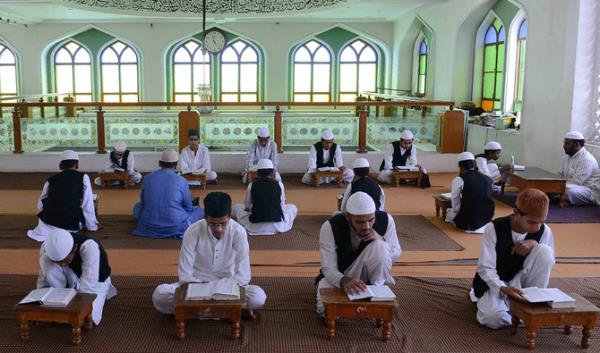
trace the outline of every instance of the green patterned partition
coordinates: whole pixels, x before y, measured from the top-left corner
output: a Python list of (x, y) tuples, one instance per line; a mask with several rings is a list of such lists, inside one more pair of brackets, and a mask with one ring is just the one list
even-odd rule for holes
[(62, 118), (45, 118), (41, 119), (25, 118), (21, 118), (23, 149), (26, 152), (39, 152), (49, 150), (56, 150), (72, 148), (75, 149), (89, 149), (97, 147), (96, 116), (92, 117)]
[(14, 149), (14, 137), (13, 130), (12, 109), (2, 109), (2, 113), (0, 119), (0, 152), (12, 152)]
[(258, 129), (262, 127), (267, 127), (271, 133), (271, 138), (274, 138), (273, 113), (264, 113), (244, 112), (234, 113), (214, 112), (209, 115), (202, 115), (200, 119), (201, 137), (201, 141), (212, 150), (227, 151), (246, 151), (249, 144), (256, 138)]

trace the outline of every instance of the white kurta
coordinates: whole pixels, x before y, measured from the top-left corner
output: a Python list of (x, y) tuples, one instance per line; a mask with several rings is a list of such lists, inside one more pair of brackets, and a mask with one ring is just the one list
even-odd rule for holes
[(257, 309), (263, 306), (266, 300), (266, 293), (258, 286), (250, 285), (251, 275), (249, 253), (249, 247), (246, 232), (243, 227), (233, 220), (229, 221), (224, 235), (219, 239), (215, 239), (205, 219), (191, 225), (184, 234), (180, 255), (178, 269), (179, 281), (171, 284), (160, 284), (153, 293), (153, 302), (156, 309), (161, 313), (170, 314), (174, 313), (173, 298), (176, 289), (181, 285), (188, 282), (200, 282), (213, 281), (229, 277), (245, 288), (247, 307), (251, 309)]
[(598, 171), (591, 177), (589, 182), (592, 193), (592, 199), (596, 205), (600, 206), (600, 171)]
[(242, 174), (243, 176), (243, 182), (246, 183), (247, 181), (247, 170), (255, 169), (257, 164), (260, 159), (268, 159), (272, 162), (275, 172), (275, 181), (281, 181), (281, 177), (278, 171), (278, 162), (277, 145), (273, 140), (269, 140), (264, 148), (256, 138), (248, 147), (246, 163), (245, 169)]
[(280, 202), (284, 216), (284, 220), (279, 222), (266, 222), (252, 223), (249, 218), (253, 207), (251, 193), (253, 183), (249, 184), (246, 191), (244, 204), (237, 204), (232, 207), (232, 212), (238, 223), (245, 227), (249, 235), (270, 235), (287, 232), (293, 227), (293, 223), (297, 215), (297, 207), (292, 204), (285, 204), (285, 190), (281, 181), (278, 181), (281, 191), (281, 197), (279, 201), (274, 200), (274, 202)]
[(79, 250), (82, 261), (82, 274), (79, 278), (70, 267), (62, 267), (58, 264), (54, 262), (46, 255), (42, 246), (40, 250), (39, 257), (40, 270), (37, 281), (37, 288), (51, 287), (62, 288), (73, 288), (79, 293), (89, 293), (97, 295), (92, 304), (92, 317), (95, 324), (97, 325), (101, 322), (104, 303), (113, 297), (117, 294), (116, 288), (112, 284), (110, 276), (103, 282), (99, 282), (99, 274), (100, 252), (98, 244), (94, 241), (90, 239), (82, 243)]
[(599, 171), (598, 163), (592, 154), (583, 147), (572, 156), (565, 155), (562, 160), (558, 174), (567, 179), (566, 192), (566, 198), (571, 204), (580, 205), (588, 204), (592, 203), (592, 192), (590, 188), (590, 180), (593, 174)]
[(484, 157), (476, 157), (476, 164), (479, 172), (489, 177), (492, 181), (497, 182), (501, 181), (501, 173), (499, 169), (498, 165), (490, 160), (488, 160)]
[[(78, 231), (84, 227), (91, 231), (97, 231), (99, 223), (94, 210), (92, 188), (88, 174), (84, 174), (83, 179), (83, 197), (81, 206), (83, 214), (85, 220), (85, 224), (81, 224), (80, 229), (66, 230), (69, 231), (74, 232)], [(44, 241), (49, 233), (58, 228), (44, 222), (38, 218), (38, 224), (35, 229), (27, 231), (27, 236), (37, 241), (42, 242)], [(43, 205), (42, 200), (46, 198), (48, 194), (49, 183), (46, 180), (41, 194), (38, 200), (37, 205), (38, 211), (42, 211)]]
[[(392, 177), (393, 173), (393, 158), (394, 148), (391, 143), (386, 146), (386, 149), (384, 155), (384, 169), (379, 172), (378, 176), (378, 180), (383, 183), (390, 184), (394, 181)], [(406, 162), (406, 166), (418, 166), (417, 149), (413, 144), (411, 154)], [(401, 147), (400, 150), (403, 155), (407, 150)], [(426, 171), (423, 172), (426, 173)]]
[[(445, 222), (454, 224), (453, 221), (456, 216), (460, 210), (461, 204), (462, 192), (464, 185), (464, 180), (460, 176), (456, 176), (453, 180), (451, 184), (451, 200), (452, 208), (447, 211)], [(485, 226), (484, 226), (476, 230), (471, 231), (467, 230), (462, 230), (468, 233), (483, 234)]]
[[(317, 291), (317, 311), (320, 315), (324, 315), (324, 308), (320, 294), (320, 288), (339, 288), (341, 279), (345, 276), (347, 277), (360, 279), (366, 283), (375, 285), (394, 284), (395, 280), (390, 274), (393, 262), (397, 260), (401, 254), (401, 248), (397, 236), (396, 228), (392, 216), (388, 214), (388, 225), (384, 235), (379, 234), (385, 240), (375, 240), (368, 245), (355, 260), (349, 268), (342, 273), (338, 270), (336, 246), (331, 224), (327, 221), (321, 226), (319, 243), (320, 247), (320, 260), (321, 268), (324, 278), (319, 281)], [(350, 235), (353, 247), (356, 249), (359, 245), (360, 241), (350, 226), (351, 231)]]
[[(305, 173), (302, 178), (302, 182), (305, 184), (313, 185), (313, 175), (317, 168), (317, 152), (313, 144), (310, 151), (308, 163), (308, 169)], [(343, 166), (343, 160), (341, 147), (338, 144), (334, 154), (334, 166), (338, 168)], [(349, 183), (354, 179), (354, 174), (353, 170), (349, 168), (345, 168), (342, 175), (343, 181)], [(323, 162), (328, 161), (330, 157), (331, 149), (327, 150), (323, 149)], [(333, 177), (324, 177), (318, 182), (323, 183), (329, 183), (335, 180)]]
[[(493, 223), (488, 223), (485, 228), (484, 236), (477, 268), (477, 272), (481, 278), (490, 288), (477, 302), (478, 309), (477, 318), (481, 324), (494, 329), (509, 325), (511, 321), (511, 316), (509, 312), (508, 299), (506, 295), (500, 292), (500, 288), (504, 286), (513, 286), (519, 288), (524, 288), (533, 286), (543, 288), (547, 287), (554, 262), (554, 245), (553, 234), (549, 226), (545, 224), (545, 229), (538, 245), (527, 256), (522, 270), (517, 273), (510, 283), (503, 282), (499, 277), (496, 267), (496, 260), (497, 256), (496, 249), (497, 237)], [(519, 233), (512, 231), (512, 239), (515, 244), (525, 239), (527, 233)]]
[[(142, 174), (135, 169), (135, 159), (134, 155), (130, 150), (127, 160), (127, 171), (130, 176), (130, 183), (135, 184), (140, 183), (142, 178)], [(114, 171), (113, 163), (110, 157), (110, 153), (107, 154), (107, 159), (105, 163), (104, 171)], [(100, 187), (102, 184), (100, 177), (96, 177), (94, 183)], [(123, 162), (121, 157), (118, 161), (119, 165)]]
[[(208, 148), (203, 144), (199, 144), (197, 152), (192, 151), (189, 146), (187, 146), (181, 150), (180, 159), (180, 171), (189, 171), (198, 170), (204, 168), (206, 171), (206, 178), (209, 182), (217, 179), (217, 173), (212, 170), (209, 152)], [(196, 180), (187, 180), (188, 184), (193, 185), (200, 185), (200, 182)]]
[[(346, 186), (343, 196), (340, 210), (343, 214), (345, 212), (348, 199), (351, 195), (351, 191), (352, 185), (350, 184)], [(379, 186), (381, 194), (380, 197), (380, 204), (379, 211), (384, 211), (385, 201), (385, 196), (383, 188)]]

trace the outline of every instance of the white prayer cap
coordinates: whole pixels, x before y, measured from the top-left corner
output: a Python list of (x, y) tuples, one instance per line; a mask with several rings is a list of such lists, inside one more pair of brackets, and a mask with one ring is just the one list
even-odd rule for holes
[(44, 251), (47, 256), (53, 261), (60, 261), (65, 259), (69, 255), (73, 248), (74, 241), (72, 235), (65, 230), (61, 229), (55, 229), (49, 233), (46, 239), (43, 244)]
[(127, 146), (125, 142), (123, 141), (119, 141), (115, 143), (114, 148), (115, 151), (121, 153), (126, 151), (127, 150)]
[(410, 140), (414, 139), (414, 134), (409, 130), (403, 130), (400, 136), (400, 138), (406, 140)]
[(333, 140), (334, 138), (333, 132), (331, 130), (327, 129), (322, 134), (322, 139), (328, 141)]
[(263, 169), (272, 169), (274, 168), (271, 160), (269, 159), (261, 159), (258, 161), (257, 168), (258, 170)]
[(468, 160), (475, 160), (475, 159), (474, 155), (470, 152), (463, 152), (459, 154), (457, 159), (459, 163), (460, 162)]
[(353, 164), (353, 168), (369, 168), (370, 166), (370, 165), (367, 159), (361, 157), (354, 160)]
[(79, 160), (79, 156), (78, 155), (75, 151), (71, 150), (64, 150), (61, 154), (60, 160), (62, 161), (67, 160)]
[(583, 140), (585, 139), (582, 133), (578, 131), (569, 131), (565, 136), (566, 139), (577, 140)]
[(178, 153), (173, 150), (169, 149), (167, 149), (161, 153), (160, 161), (162, 162), (169, 163), (173, 163), (178, 161), (179, 157)]
[(356, 192), (350, 196), (347, 202), (346, 208), (346, 212), (352, 215), (363, 215), (374, 214), (376, 210), (375, 204), (372, 198), (367, 193), (363, 192)]
[(261, 138), (266, 138), (270, 137), (270, 133), (268, 128), (264, 127), (260, 127), (257, 133), (257, 136)]
[(485, 146), (485, 150), (490, 150), (494, 151), (497, 150), (501, 150), (502, 148), (500, 144), (498, 142), (494, 141), (488, 141)]

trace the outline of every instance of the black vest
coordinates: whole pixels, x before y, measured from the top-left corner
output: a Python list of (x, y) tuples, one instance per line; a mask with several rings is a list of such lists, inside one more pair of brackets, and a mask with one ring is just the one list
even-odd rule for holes
[(65, 170), (47, 179), (48, 183), (47, 197), (42, 200), (43, 208), (38, 217), (46, 223), (56, 227), (68, 230), (79, 230), (80, 223), (84, 223), (84, 218), (81, 206), (83, 195), (83, 179), (84, 173), (74, 170)]
[[(338, 271), (343, 272), (352, 265), (352, 264), (370, 242), (361, 242), (355, 250), (352, 246), (351, 235), (351, 228), (343, 213), (338, 213), (328, 220), (331, 226), (336, 246), (337, 262)], [(388, 214), (381, 211), (376, 211), (375, 216), (375, 222), (373, 226), (374, 230), (383, 237), (385, 235), (388, 225)], [(321, 273), (315, 278), (315, 285), (325, 276)]]
[(98, 245), (100, 254), (99, 265), (99, 276), (98, 282), (104, 282), (111, 274), (111, 269), (108, 262), (108, 258), (106, 253), (104, 249), (100, 243), (96, 240), (90, 237), (77, 233), (73, 233), (74, 243), (78, 245), (77, 250), (73, 259), (69, 266), (80, 279), (82, 275), (82, 260), (80, 252), (81, 250), (81, 246), (85, 241), (90, 240), (95, 241)]
[(460, 176), (464, 182), (461, 198), (461, 204), (460, 209), (453, 221), (456, 226), (464, 230), (477, 230), (492, 220), (494, 214), (495, 206), (492, 196), (492, 180), (488, 177), (475, 170), (469, 170), (464, 172)]
[(380, 201), (381, 195), (381, 189), (378, 184), (371, 179), (367, 176), (368, 177), (363, 177), (356, 180), (351, 183), (350, 195), (360, 191), (367, 193), (372, 198), (375, 203), (376, 209), (379, 210), (381, 205)]
[(335, 153), (337, 150), (337, 146), (334, 142), (329, 150), (330, 152), (328, 161), (324, 161), (323, 158), (323, 151), (324, 151), (322, 142), (314, 143), (314, 147), (316, 151), (317, 163), (316, 161), (317, 167), (317, 168), (328, 167), (335, 167), (334, 161)]
[(130, 151), (128, 150), (126, 150), (123, 155), (122, 160), (121, 158), (121, 163), (118, 162), (118, 160), (115, 155), (115, 153), (113, 150), (110, 154), (110, 158), (111, 162), (115, 164), (120, 168), (124, 169), (126, 172), (128, 166), (127, 162)]
[[(494, 219), (493, 223), (497, 239), (495, 248), (496, 250), (496, 268), (499, 278), (505, 282), (510, 282), (519, 271), (522, 270), (526, 257), (510, 253), (514, 244), (512, 237), (511, 216)], [(473, 288), (476, 296), (479, 298), (485, 294), (489, 287), (485, 281), (476, 273), (473, 283)], [(525, 240), (533, 239), (539, 243), (545, 229), (545, 225), (543, 223), (538, 232), (534, 233), (527, 233)]]
[(281, 189), (278, 182), (269, 178), (258, 178), (253, 181), (251, 190), (252, 208), (249, 218), (252, 223), (267, 222), (279, 222), (284, 220), (284, 215), (281, 206)]
[[(401, 152), (400, 140), (392, 142), (394, 150), (392, 158), (392, 168), (398, 166), (406, 166), (406, 163), (412, 152), (414, 145), (412, 145), (410, 149), (406, 150), (403, 155)], [(385, 165), (385, 159), (381, 162), (380, 171), (384, 169)]]

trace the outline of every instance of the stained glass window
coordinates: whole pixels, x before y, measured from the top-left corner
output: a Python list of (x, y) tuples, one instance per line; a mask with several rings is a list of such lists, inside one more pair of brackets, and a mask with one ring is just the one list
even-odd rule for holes
[(258, 80), (259, 56), (256, 50), (247, 43), (241, 40), (237, 40), (225, 48), (221, 55), (221, 101), (228, 102), (254, 102), (258, 101), (258, 90), (259, 84)]
[(92, 102), (92, 83), (91, 58), (88, 50), (77, 43), (73, 41), (68, 41), (55, 52), (54, 59), (54, 82), (56, 93), (63, 94), (69, 94), (73, 97), (75, 102)]
[(501, 109), (503, 88), (503, 77), (505, 52), (505, 31), (504, 27), (498, 19), (495, 19), (486, 31), (484, 43), (483, 72), (482, 97), (481, 106), (484, 110), (489, 111), (496, 109)]
[(523, 93), (523, 82), (524, 74), (525, 58), (525, 54), (527, 31), (527, 22), (524, 18), (519, 27), (517, 39), (517, 59), (516, 74), (515, 89), (514, 106), (514, 110), (521, 111), (522, 107)]
[(362, 92), (375, 92), (377, 84), (377, 70), (378, 58), (377, 53), (373, 47), (362, 40), (358, 39), (349, 44), (341, 51), (340, 60), (339, 101), (344, 102), (355, 101), (356, 97)]
[(300, 102), (327, 102), (331, 101), (331, 53), (324, 45), (319, 42), (314, 40), (310, 40), (297, 48), (293, 56), (293, 101)]
[(418, 67), (417, 82), (417, 93), (424, 95), (426, 93), (427, 77), (428, 55), (428, 47), (427, 43), (424, 38), (419, 45)]
[(139, 98), (138, 69), (138, 60), (136, 52), (129, 46), (120, 41), (117, 41), (104, 49), (100, 57), (101, 67), (102, 97), (102, 101), (107, 102), (137, 102)]

